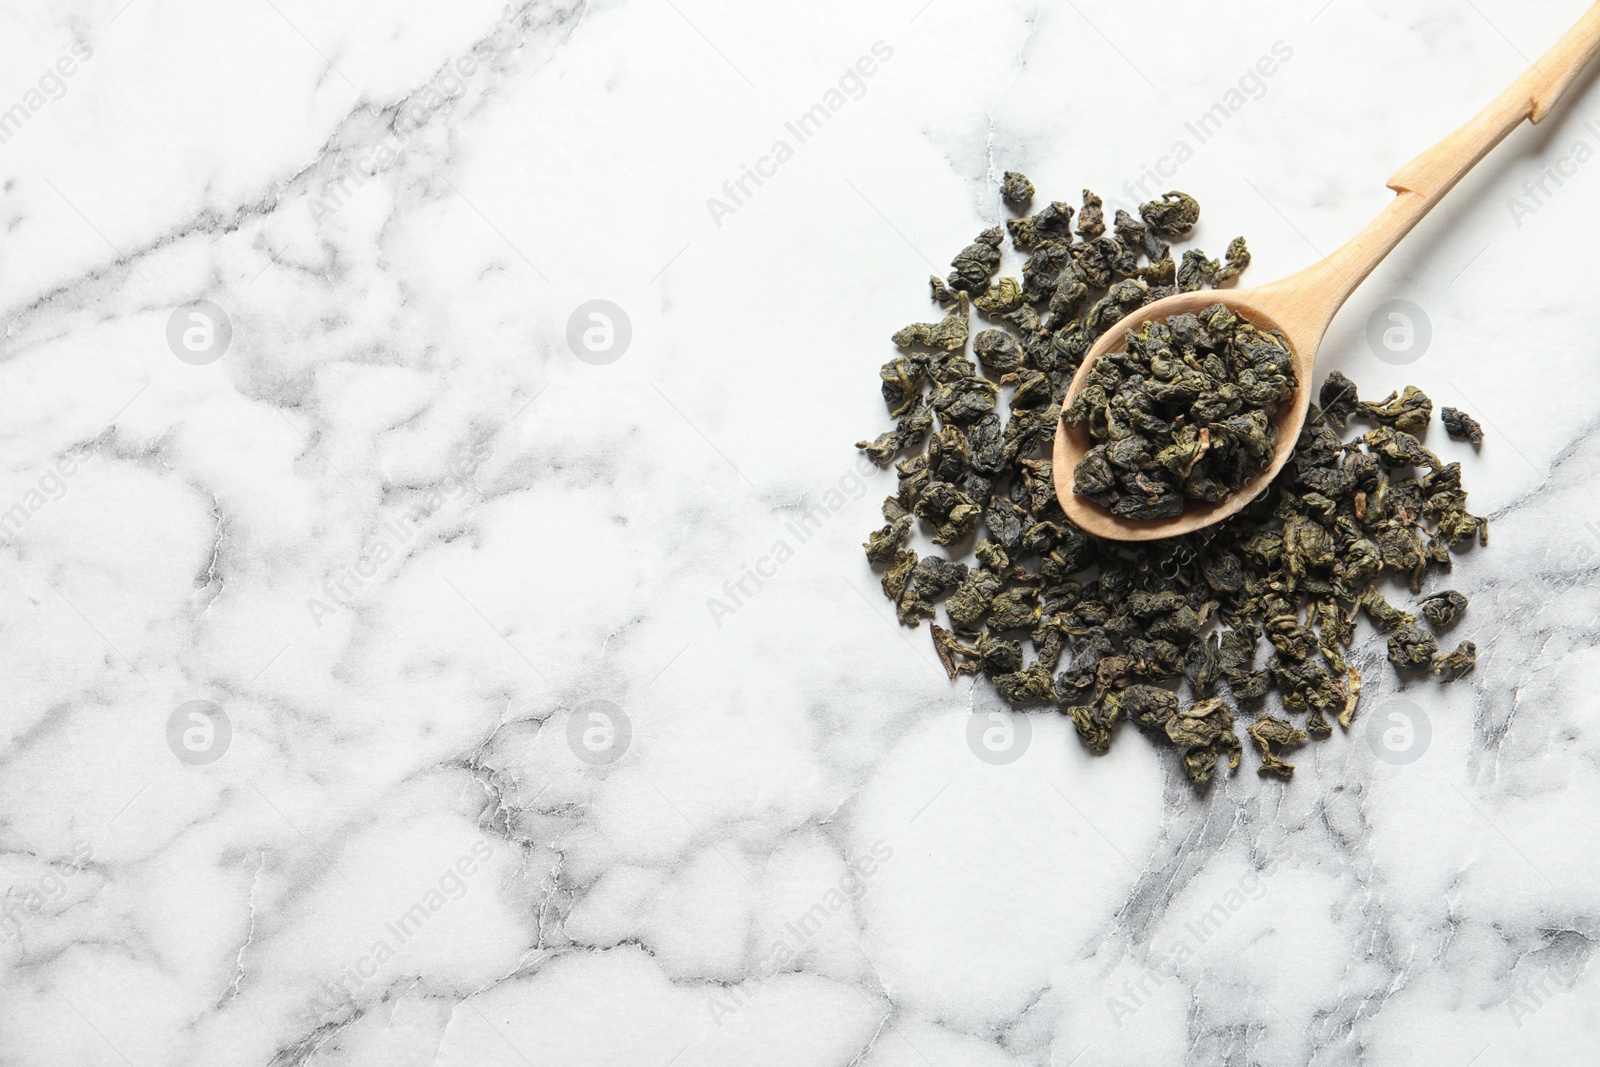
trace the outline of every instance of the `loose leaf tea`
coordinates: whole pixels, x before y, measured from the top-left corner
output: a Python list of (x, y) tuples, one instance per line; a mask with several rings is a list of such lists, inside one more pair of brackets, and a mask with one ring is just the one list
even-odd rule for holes
[(1197, 314), (1178, 314), (1128, 332), (1125, 350), (1106, 354), (1094, 363), (1083, 386), (1062, 415), (1067, 425), (1084, 428), (1093, 442), (1072, 473), (1074, 491), (1122, 517), (1135, 520), (1171, 518), (1182, 513), (1188, 499), (1219, 504), (1270, 463), (1278, 440), (1272, 417), (1297, 386), (1288, 346), (1281, 335), (1265, 333), (1218, 303)]
[(1453, 407), (1443, 407), (1440, 412), (1441, 420), (1450, 438), (1467, 441), (1476, 446), (1482, 443), (1484, 435), (1481, 425), (1469, 415)]
[(1434, 674), (1441, 675), (1444, 681), (1452, 681), (1473, 669), (1476, 664), (1476, 647), (1473, 642), (1463, 641), (1450, 653), (1438, 657), (1431, 663)]
[[(1261, 495), (1223, 523), (1173, 539), (1127, 543), (1095, 539), (1068, 520), (1058, 504), (1049, 452), (1066, 390), (1091, 344), (1124, 315), (1168, 294), (1225, 283), (1249, 263), (1243, 239), (1234, 239), (1221, 263), (1191, 247), (1175, 259), (1169, 240), (1191, 233), (1201, 213), (1195, 198), (1175, 191), (1141, 206), (1138, 219), (1119, 209), (1108, 228), (1101, 199), (1085, 190), (1081, 209), (1061, 201), (983, 232), (955, 258), (948, 281), (929, 280), (942, 317), (894, 333), (899, 352), (878, 373), (894, 428), (858, 445), (877, 463), (895, 465), (899, 480), (864, 548), (902, 625), (929, 623), (935, 652), (951, 679), (982, 675), (1012, 705), (1056, 705), (1092, 751), (1106, 752), (1127, 720), (1157, 743), (1174, 748), (1189, 779), (1200, 785), (1240, 760), (1242, 728), (1260, 749), (1262, 774), (1291, 775), (1284, 749), (1353, 724), (1363, 677), (1346, 658), (1361, 612), (1384, 637), (1395, 669), (1452, 679), (1473, 668), (1476, 648), (1468, 641), (1442, 656), (1432, 631), (1459, 619), (1466, 599), (1448, 590), (1421, 599), (1419, 617), (1392, 605), (1376, 584), (1394, 578), (1416, 595), (1431, 573), (1451, 570), (1452, 550), (1488, 537), (1486, 522), (1468, 512), (1458, 463), (1445, 464), (1422, 443), (1434, 405), (1415, 387), (1370, 403), (1342, 373), (1328, 374), (1285, 467)], [(1105, 465), (1091, 491), (1113, 493), (1109, 506), (1148, 516), (1223, 491), (1271, 449), (1267, 414), (1295, 388), (1283, 342), (1217, 307), (1141, 329), (1099, 384), (1095, 399), (1068, 410), (1095, 438)], [(1027, 178), (1007, 172), (1001, 197), (1017, 206), (1033, 195)], [(1017, 277), (1000, 276), (1006, 233), (1024, 261)], [(913, 535), (945, 550), (919, 553)]]
[(1468, 600), (1464, 595), (1452, 590), (1445, 590), (1420, 600), (1422, 613), (1431, 626), (1438, 630), (1452, 626), (1467, 606)]
[(1024, 207), (1028, 204), (1035, 192), (1033, 184), (1024, 176), (1016, 172), (1005, 171), (1001, 191), (1002, 197), (1006, 203), (1014, 208)]
[(1261, 772), (1275, 774), (1286, 778), (1292, 775), (1294, 766), (1278, 758), (1279, 753), (1273, 751), (1273, 746), (1278, 746), (1280, 752), (1283, 747), (1300, 744), (1308, 740), (1309, 735), (1288, 721), (1264, 714), (1248, 728), (1248, 732), (1261, 750), (1262, 760)]
[(1358, 413), (1379, 423), (1413, 435), (1425, 434), (1433, 409), (1432, 400), (1414, 386), (1407, 386), (1402, 393), (1392, 393), (1386, 400), (1376, 403), (1357, 402), (1356, 409)]

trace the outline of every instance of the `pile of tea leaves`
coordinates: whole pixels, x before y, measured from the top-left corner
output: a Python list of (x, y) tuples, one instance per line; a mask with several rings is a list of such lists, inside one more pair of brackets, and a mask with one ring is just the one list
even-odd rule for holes
[(1126, 345), (1097, 359), (1063, 417), (1068, 426), (1084, 428), (1093, 443), (1073, 470), (1073, 490), (1119, 517), (1138, 520), (1173, 518), (1183, 513), (1188, 500), (1220, 504), (1270, 463), (1278, 443), (1273, 418), (1298, 385), (1288, 345), (1283, 336), (1262, 331), (1218, 302), (1198, 314), (1177, 314), (1128, 332)]
[[(1175, 191), (1141, 206), (1138, 219), (1119, 209), (1108, 233), (1101, 199), (1085, 190), (1081, 208), (1060, 202), (1007, 222), (1012, 245), (1027, 256), (1019, 279), (999, 276), (1005, 230), (988, 228), (955, 257), (949, 280), (931, 279), (932, 298), (948, 313), (892, 335), (900, 351), (879, 372), (894, 428), (857, 446), (898, 473), (898, 490), (883, 503), (884, 525), (864, 545), (902, 624), (916, 628), (928, 619), (935, 652), (951, 678), (981, 674), (1013, 705), (1058, 707), (1092, 750), (1106, 752), (1125, 718), (1177, 753), (1196, 784), (1210, 781), (1220, 758), (1238, 767), (1241, 727), (1261, 750), (1261, 772), (1290, 775), (1283, 749), (1352, 725), (1363, 681), (1345, 657), (1362, 613), (1387, 639), (1388, 658), (1401, 674), (1430, 671), (1447, 681), (1473, 668), (1476, 650), (1469, 641), (1442, 655), (1436, 633), (1453, 627), (1467, 605), (1460, 593), (1439, 591), (1416, 605), (1422, 617), (1392, 605), (1379, 586), (1398, 583), (1417, 595), (1431, 575), (1451, 570), (1451, 550), (1488, 537), (1485, 521), (1467, 512), (1458, 463), (1445, 463), (1421, 442), (1432, 418), (1432, 402), (1416, 389), (1365, 403), (1342, 373), (1329, 374), (1286, 466), (1262, 494), (1225, 522), (1177, 538), (1120, 543), (1092, 537), (1067, 520), (1056, 497), (1049, 453), (1068, 384), (1093, 341), (1126, 314), (1166, 295), (1218, 285), (1237, 275), (1250, 261), (1243, 239), (1233, 240), (1222, 263), (1191, 247), (1175, 258), (1169, 241), (1190, 234), (1201, 211), (1193, 197)], [(1034, 195), (1027, 178), (1008, 172), (1001, 194), (1018, 209)], [(909, 544), (914, 526), (944, 553), (920, 554)], [(1451, 410), (1448, 428), (1455, 437), (1479, 430)]]

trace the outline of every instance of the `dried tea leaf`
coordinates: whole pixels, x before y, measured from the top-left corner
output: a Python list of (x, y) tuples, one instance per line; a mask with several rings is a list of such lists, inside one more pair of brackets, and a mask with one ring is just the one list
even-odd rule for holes
[(1385, 425), (1418, 437), (1425, 433), (1432, 416), (1433, 407), (1432, 400), (1414, 386), (1406, 386), (1402, 394), (1391, 393), (1384, 401), (1376, 403), (1361, 402), (1357, 406), (1357, 413)]
[(1022, 364), (1024, 356), (1020, 343), (1009, 333), (1002, 329), (987, 329), (977, 334), (973, 341), (973, 351), (986, 370), (996, 373), (1003, 373), (1017, 370)]
[(1419, 601), (1424, 618), (1436, 629), (1443, 629), (1454, 624), (1468, 605), (1468, 599), (1457, 591), (1447, 590), (1432, 595)]
[(1094, 751), (1101, 753), (1108, 751), (1112, 740), (1112, 730), (1121, 717), (1120, 709), (1103, 705), (1095, 706), (1073, 705), (1065, 708), (1083, 742)]
[(950, 680), (955, 681), (962, 673), (971, 673), (965, 668), (965, 663), (954, 658), (962, 650), (951, 632), (935, 623), (930, 623), (930, 632), (936, 653)]
[(889, 564), (893, 562), (904, 545), (912, 524), (912, 518), (908, 516), (886, 525), (880, 530), (870, 535), (868, 540), (863, 546), (869, 561), (876, 564)]
[(1001, 191), (1002, 198), (1010, 206), (1018, 208), (1025, 207), (1034, 195), (1035, 189), (1033, 183), (1020, 173), (1007, 170), (1003, 176)]
[(1053, 679), (1049, 670), (1042, 665), (1035, 663), (1025, 669), (1001, 675), (993, 679), (1002, 697), (1010, 703), (1019, 704), (1049, 700), (1053, 695)]
[(1453, 439), (1467, 441), (1476, 446), (1481, 444), (1484, 436), (1482, 428), (1478, 422), (1461, 410), (1451, 407), (1443, 407), (1440, 411), (1441, 420), (1449, 437)]
[(1397, 629), (1387, 637), (1388, 659), (1398, 667), (1418, 667), (1426, 665), (1438, 650), (1436, 640), (1432, 634), (1413, 622)]
[(903, 348), (921, 347), (953, 352), (963, 348), (968, 340), (969, 300), (966, 293), (960, 293), (957, 299), (957, 307), (938, 323), (914, 323), (896, 332), (892, 338), (894, 343)]
[(1295, 767), (1279, 758), (1283, 748), (1304, 743), (1309, 735), (1304, 731), (1295, 727), (1288, 721), (1266, 714), (1250, 726), (1247, 731), (1260, 749), (1262, 758), (1260, 773), (1269, 773), (1288, 779), (1292, 774)]
[(1079, 236), (1091, 240), (1100, 236), (1105, 232), (1103, 205), (1101, 198), (1086, 188), (1083, 192), (1083, 207), (1079, 214), (1079, 222), (1077, 228)]
[(1450, 653), (1438, 656), (1432, 663), (1433, 673), (1440, 676), (1444, 682), (1453, 681), (1476, 667), (1476, 647), (1473, 642), (1463, 641)]
[(981, 293), (988, 288), (989, 280), (997, 269), (1001, 259), (1000, 246), (1004, 236), (1003, 228), (997, 226), (985, 230), (952, 260), (953, 272), (948, 276), (947, 285), (954, 290)]
[(1239, 741), (1233, 731), (1233, 712), (1221, 699), (1206, 699), (1184, 707), (1166, 721), (1165, 731), (1170, 741), (1187, 749), (1184, 759), (1186, 772), (1195, 784), (1204, 785), (1213, 775), (1217, 759), (1223, 756), (1228, 758), (1230, 768), (1236, 768), (1239, 760)]
[(1200, 209), (1197, 201), (1185, 193), (1173, 191), (1163, 195), (1160, 199), (1145, 203), (1140, 206), (1140, 215), (1151, 232), (1164, 237), (1180, 237), (1187, 234), (1198, 220)]
[(987, 315), (998, 315), (1016, 310), (1023, 305), (1024, 297), (1021, 285), (1015, 278), (1003, 277), (991, 284), (985, 292), (973, 300), (974, 306)]
[(1350, 415), (1354, 414), (1362, 405), (1354, 383), (1340, 371), (1334, 369), (1326, 378), (1319, 394), (1318, 402), (1326, 418), (1342, 428)]

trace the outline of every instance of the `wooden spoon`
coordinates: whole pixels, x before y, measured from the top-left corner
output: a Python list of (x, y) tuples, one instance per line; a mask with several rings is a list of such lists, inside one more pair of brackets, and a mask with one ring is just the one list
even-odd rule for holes
[(1127, 333), (1142, 324), (1221, 303), (1263, 329), (1280, 331), (1290, 344), (1298, 385), (1293, 397), (1283, 403), (1274, 417), (1277, 448), (1270, 464), (1221, 503), (1191, 501), (1183, 514), (1167, 519), (1130, 521), (1073, 492), (1073, 470), (1092, 444), (1084, 430), (1059, 423), (1052, 457), (1057, 496), (1067, 516), (1083, 530), (1103, 538), (1136, 542), (1186, 534), (1230, 516), (1261, 494), (1287, 461), (1297, 442), (1312, 395), (1314, 361), (1330, 322), (1351, 293), (1458, 181), (1525, 119), (1541, 122), (1600, 49), (1600, 3), (1596, 3), (1546, 54), (1473, 119), (1400, 170), (1387, 184), (1398, 194), (1374, 221), (1330, 257), (1287, 278), (1253, 289), (1191, 291), (1160, 299), (1121, 319), (1095, 343), (1085, 357), (1063, 400), (1063, 410), (1083, 387), (1094, 361), (1108, 352), (1123, 350)]

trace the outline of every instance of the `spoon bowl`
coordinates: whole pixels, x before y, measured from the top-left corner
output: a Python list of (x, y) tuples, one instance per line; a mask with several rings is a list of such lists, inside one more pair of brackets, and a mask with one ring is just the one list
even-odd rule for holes
[(1149, 322), (1222, 304), (1263, 331), (1281, 333), (1288, 342), (1297, 384), (1293, 394), (1281, 402), (1271, 419), (1276, 431), (1276, 448), (1268, 464), (1223, 501), (1214, 504), (1192, 500), (1181, 514), (1165, 519), (1135, 520), (1115, 516), (1110, 510), (1072, 491), (1072, 473), (1092, 444), (1086, 429), (1059, 422), (1053, 450), (1053, 470), (1060, 502), (1069, 519), (1088, 533), (1114, 540), (1143, 541), (1180, 536), (1232, 516), (1265, 490), (1292, 454), (1311, 401), (1312, 373), (1320, 336), (1295, 336), (1293, 324), (1274, 314), (1275, 288), (1235, 290), (1204, 290), (1180, 293), (1153, 302), (1124, 317), (1096, 341), (1081, 363), (1062, 401), (1063, 411), (1084, 387), (1094, 362), (1102, 356), (1126, 349), (1127, 334)]
[(1469, 170), (1524, 121), (1540, 122), (1600, 51), (1600, 3), (1594, 3), (1546, 54), (1471, 120), (1401, 169), (1387, 184), (1396, 195), (1374, 221), (1332, 255), (1290, 277), (1254, 289), (1189, 291), (1159, 299), (1121, 319), (1090, 347), (1062, 401), (1063, 410), (1082, 389), (1095, 360), (1125, 345), (1127, 333), (1149, 321), (1221, 303), (1261, 329), (1281, 333), (1288, 343), (1297, 377), (1297, 389), (1271, 417), (1278, 434), (1271, 462), (1225, 500), (1214, 505), (1192, 500), (1181, 514), (1161, 521), (1124, 519), (1072, 491), (1075, 469), (1090, 445), (1087, 433), (1059, 421), (1053, 453), (1053, 475), (1058, 498), (1068, 518), (1090, 534), (1113, 540), (1142, 541), (1183, 535), (1229, 517), (1262, 493), (1291, 456), (1309, 408), (1316, 355), (1331, 320), (1357, 286)]

